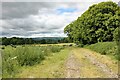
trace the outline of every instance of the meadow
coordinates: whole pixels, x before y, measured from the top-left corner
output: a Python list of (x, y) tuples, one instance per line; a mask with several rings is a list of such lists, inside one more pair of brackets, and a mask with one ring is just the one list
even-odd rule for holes
[(46, 56), (49, 56), (53, 54), (54, 53), (60, 52), (60, 51), (65, 48), (62, 46), (57, 45), (51, 46), (53, 45), (43, 46), (27, 45), (9, 46), (11, 45), (7, 46), (3, 46), (1, 47), (2, 59), (2, 69), (3, 75), (1, 76), (6, 77), (14, 77), (16, 73), (19, 73), (19, 69), (24, 66), (32, 66), (40, 63), (44, 60)]
[[(96, 74), (101, 77), (105, 77), (109, 75), (109, 70), (108, 68), (108, 72), (103, 75), (104, 69), (102, 72), (102, 68), (101, 70), (98, 65), (103, 66), (101, 65), (102, 64), (104, 65), (105, 63), (109, 69), (110, 68), (114, 71), (111, 71), (117, 74), (118, 69), (117, 66), (117, 56), (116, 54), (117, 50), (117, 46), (115, 42), (101, 42), (99, 43), (88, 45), (86, 45), (82, 48), (81, 48), (76, 45), (72, 43), (50, 44), (42, 44), (18, 45), (12, 45), (4, 46), (4, 45), (0, 47), (1, 51), (2, 59), (2, 77), (5, 78), (46, 78), (65, 78), (68, 73), (70, 70), (69, 69), (69, 65), (66, 67), (67, 64), (69, 64), (73, 65), (80, 68), (84, 74), (79, 73), (81, 77), (85, 77), (85, 76), (89, 78), (89, 77), (93, 78), (98, 76), (94, 75)], [(90, 62), (90, 57), (94, 58), (92, 59), (97, 59), (95, 60), (102, 63), (100, 64), (97, 65), (97, 62), (95, 63)], [(69, 63), (69, 60), (72, 60), (74, 63), (74, 59), (76, 64), (84, 65), (84, 67), (75, 65), (73, 62)], [(88, 71), (89, 70), (92, 75), (88, 76), (88, 73), (84, 73)], [(74, 58), (70, 59), (70, 54)], [(89, 66), (87, 64), (88, 62), (91, 66)], [(75, 71), (74, 73), (76, 75), (77, 75)], [(66, 74), (66, 70), (68, 71), (67, 73)], [(70, 66), (71, 68), (73, 67), (71, 66)], [(96, 52), (91, 52), (94, 51)], [(68, 70), (67, 69), (68, 66)], [(88, 49), (85, 49), (86, 48)], [(90, 55), (92, 56), (89, 56)], [(86, 57), (87, 56), (89, 57)], [(67, 62), (68, 60), (68, 63)], [(94, 70), (96, 71), (93, 71)]]

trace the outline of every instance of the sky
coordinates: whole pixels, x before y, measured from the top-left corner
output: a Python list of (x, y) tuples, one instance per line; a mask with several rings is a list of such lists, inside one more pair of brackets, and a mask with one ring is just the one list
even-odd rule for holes
[[(69, 24), (71, 22), (77, 19), (83, 13), (92, 5), (103, 1), (108, 1), (106, 0), (73, 0), (65, 0), (61, 2), (60, 0), (38, 0), (25, 0), (27, 1), (19, 0), (3, 0), (0, 4), (1, 5), (0, 14), (0, 22), (2, 27), (0, 27), (0, 33), (1, 31), (0, 37), (26, 37), (30, 38), (39, 37), (66, 37), (66, 34), (64, 34), (64, 30), (65, 26)], [(120, 1), (118, 0), (114, 0), (112, 1), (117, 3)]]

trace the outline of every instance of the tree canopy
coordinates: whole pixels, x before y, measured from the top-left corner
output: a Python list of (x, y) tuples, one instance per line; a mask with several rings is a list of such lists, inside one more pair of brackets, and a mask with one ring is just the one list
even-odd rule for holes
[(115, 3), (110, 1), (108, 2), (103, 2), (96, 4), (93, 5), (89, 7), (89, 9), (83, 13), (79, 18), (78, 16), (78, 19), (72, 22), (64, 28), (64, 33), (66, 33), (67, 34), (69, 39), (76, 43), (83, 44), (92, 44), (98, 42), (112, 41), (114, 36), (113, 34), (116, 28), (120, 26), (120, 7)]

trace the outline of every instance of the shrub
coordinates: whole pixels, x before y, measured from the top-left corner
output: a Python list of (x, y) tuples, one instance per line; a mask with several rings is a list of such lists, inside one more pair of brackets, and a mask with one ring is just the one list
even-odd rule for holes
[(113, 38), (114, 36), (113, 40), (116, 41), (117, 45), (119, 41), (119, 37), (120, 37), (118, 33), (119, 30), (120, 32), (119, 28), (116, 28), (113, 34)]
[(116, 28), (113, 34), (114, 38), (113, 40), (116, 41), (117, 46), (116, 57), (119, 61), (120, 59), (120, 46), (119, 48), (120, 42), (120, 28)]
[(45, 53), (44, 55), (41, 51), (43, 50), (41, 49), (37, 49), (37, 50), (33, 47), (24, 46), (26, 47), (22, 48), (24, 47), (19, 47), (16, 51), (16, 56), (18, 56), (17, 60), (20, 65), (20, 66), (27, 65), (31, 66), (42, 61), (44, 59)]
[(51, 46), (50, 49), (53, 53), (58, 52), (62, 49), (64, 48), (61, 46)]
[(2, 70), (3, 77), (9, 77), (10, 78), (14, 76), (16, 72), (17, 74), (18, 70), (18, 66), (19, 68), (17, 61), (14, 57), (15, 57), (15, 55), (12, 50), (9, 50), (8, 48), (1, 52), (2, 54), (2, 68), (3, 72)]

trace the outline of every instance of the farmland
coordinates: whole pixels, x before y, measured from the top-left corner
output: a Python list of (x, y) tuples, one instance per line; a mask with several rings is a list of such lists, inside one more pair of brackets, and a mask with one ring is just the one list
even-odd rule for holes
[[(3, 65), (2, 64), (3, 70), (3, 78), (80, 78), (96, 78), (100, 77), (105, 78), (116, 78), (117, 76), (118, 68), (118, 64), (117, 59), (114, 58), (114, 59), (107, 55), (102, 55), (93, 51), (92, 51), (89, 49), (88, 49), (77, 47), (73, 44), (70, 46), (71, 43), (67, 43), (63, 44), (52, 44), (46, 45), (48, 44), (42, 45), (20, 45), (13, 47), (9, 45), (8, 46), (2, 46), (2, 57)], [(91, 75), (87, 75), (90, 74), (91, 72)], [(4, 50), (3, 48), (4, 47)]]

